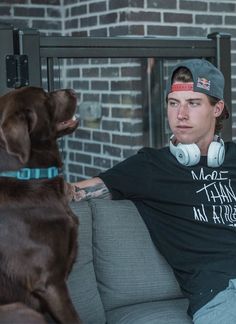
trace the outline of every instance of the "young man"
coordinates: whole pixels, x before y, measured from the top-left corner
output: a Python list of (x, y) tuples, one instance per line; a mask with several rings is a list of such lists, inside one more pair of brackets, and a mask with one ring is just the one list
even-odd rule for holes
[(188, 314), (192, 317), (195, 324), (232, 324), (236, 322), (236, 144), (230, 142), (226, 143), (217, 135), (221, 128), (223, 119), (228, 118), (228, 112), (223, 100), (224, 78), (221, 72), (206, 60), (193, 59), (182, 62), (173, 68), (167, 87), (167, 103), (169, 125), (173, 134), (170, 140), (170, 146), (161, 149), (145, 148), (141, 150), (136, 154), (95, 178), (74, 184), (75, 191), (74, 198), (78, 200), (110, 194), (112, 199), (129, 199), (133, 201), (145, 222), (154, 243), (172, 267), (183, 293), (189, 300)]

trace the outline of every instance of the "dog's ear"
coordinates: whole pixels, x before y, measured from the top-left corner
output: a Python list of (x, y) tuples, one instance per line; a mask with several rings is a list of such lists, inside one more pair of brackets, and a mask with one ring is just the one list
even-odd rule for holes
[(23, 165), (28, 161), (30, 153), (31, 145), (30, 137), (30, 133), (33, 129), (35, 127), (37, 118), (36, 114), (32, 112), (33, 113), (27, 113), (27, 115), (18, 115), (16, 114), (6, 118), (2, 123), (0, 130), (2, 139), (5, 143), (7, 152), (11, 154), (16, 156)]

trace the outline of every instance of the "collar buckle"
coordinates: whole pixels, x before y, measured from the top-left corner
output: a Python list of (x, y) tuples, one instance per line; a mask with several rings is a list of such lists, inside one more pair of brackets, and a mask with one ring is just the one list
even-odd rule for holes
[(18, 172), (17, 170), (16, 177), (17, 179), (24, 180), (29, 180), (31, 177), (31, 169), (29, 168), (24, 168), (20, 169)]
[(48, 178), (50, 179), (54, 177), (58, 176), (58, 168), (56, 167), (52, 167), (48, 168)]

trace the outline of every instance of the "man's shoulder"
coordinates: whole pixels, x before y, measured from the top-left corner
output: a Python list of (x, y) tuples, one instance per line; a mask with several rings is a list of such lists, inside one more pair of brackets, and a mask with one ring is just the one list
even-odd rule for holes
[(224, 167), (230, 166), (234, 166), (232, 167), (235, 168), (236, 158), (236, 143), (232, 141), (228, 141), (226, 142), (225, 143), (225, 154)]
[(165, 147), (157, 149), (158, 148), (144, 147), (138, 151), (138, 154), (144, 154), (151, 157), (155, 157), (166, 156), (164, 155), (169, 154), (169, 147)]
[(230, 141), (226, 142), (225, 143), (225, 147), (226, 153), (229, 151), (231, 151), (236, 154), (236, 142)]
[(231, 147), (236, 147), (236, 142), (232, 141), (227, 141), (229, 142), (225, 142), (225, 145), (230, 147), (233, 146)]

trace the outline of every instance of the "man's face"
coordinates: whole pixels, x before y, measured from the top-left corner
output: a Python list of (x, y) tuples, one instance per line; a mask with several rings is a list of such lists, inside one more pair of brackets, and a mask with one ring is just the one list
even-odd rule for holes
[(221, 101), (214, 106), (211, 105), (206, 95), (198, 92), (188, 91), (176, 91), (168, 94), (168, 118), (170, 127), (178, 142), (185, 144), (196, 143), (200, 149), (208, 147), (209, 143), (212, 141), (214, 134), (216, 118), (220, 115), (223, 109), (224, 105), (223, 101)]

